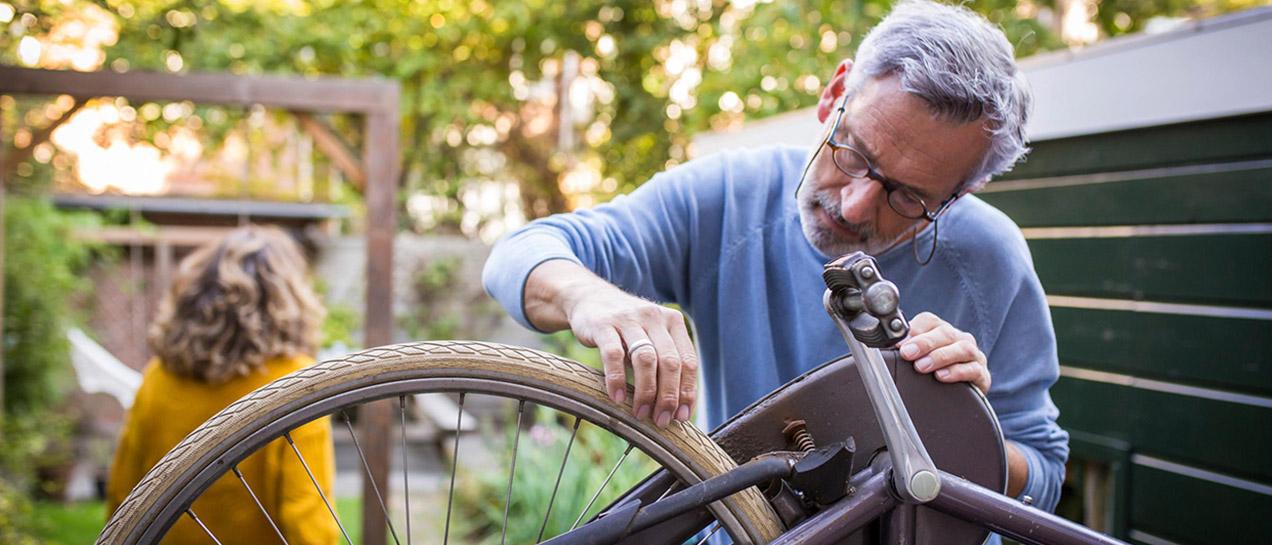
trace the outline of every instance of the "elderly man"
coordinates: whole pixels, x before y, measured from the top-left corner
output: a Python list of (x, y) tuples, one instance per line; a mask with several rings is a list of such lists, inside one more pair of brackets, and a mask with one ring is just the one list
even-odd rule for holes
[[(713, 427), (781, 384), (844, 352), (846, 345), (822, 308), (822, 264), (856, 249), (873, 255), (902, 292), (903, 310), (912, 318), (912, 335), (900, 345), (901, 356), (941, 382), (970, 382), (987, 394), (1008, 440), (1009, 493), (1051, 510), (1058, 500), (1068, 446), (1047, 391), (1059, 375), (1055, 341), (1044, 296), (1020, 230), (1005, 215), (970, 194), (994, 175), (1008, 170), (1025, 153), (1024, 130), (1030, 98), (1005, 36), (983, 18), (965, 9), (920, 0), (900, 3), (864, 40), (854, 61), (842, 61), (824, 89), (816, 112), (825, 130), (810, 149), (779, 148), (712, 155), (659, 174), (635, 191), (596, 208), (541, 219), (509, 235), (496, 246), (483, 274), (486, 288), (521, 324), (546, 332), (570, 328), (582, 342), (600, 349), (611, 398), (624, 403), (627, 365), (634, 370), (634, 413), (661, 426), (691, 417), (699, 369), (706, 389), (706, 420)], [(655, 303), (676, 303), (694, 320), (700, 359), (680, 313)]]

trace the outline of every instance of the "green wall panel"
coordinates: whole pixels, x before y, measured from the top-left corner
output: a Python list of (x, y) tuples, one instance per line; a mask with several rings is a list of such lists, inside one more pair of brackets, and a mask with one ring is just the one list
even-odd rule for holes
[(1126, 225), (1249, 222), (1259, 222), (1272, 220), (1272, 168), (1260, 169), (1043, 188), (983, 193), (977, 195), (1009, 215), (1021, 227)]
[(1272, 409), (1257, 406), (1062, 377), (1050, 391), (1059, 410), (1061, 426), (1128, 442), (1136, 452), (1260, 482), (1272, 482), (1272, 463), (1268, 462), (1268, 453), (1272, 451)]
[(1230, 390), (1272, 397), (1272, 351), (1251, 339), (1272, 339), (1272, 320), (1241, 319), (1057, 307), (1051, 307), (1061, 364), (1192, 385)]
[(999, 179), (1017, 179), (1146, 168), (1174, 165), (1272, 157), (1272, 112), (1251, 115), (1073, 137), (1032, 143), (1033, 150), (1025, 160)]
[(1228, 545), (1266, 542), (1272, 534), (1272, 497), (1249, 490), (1140, 465), (1132, 465), (1131, 483), (1130, 524), (1132, 528), (1181, 544)]
[(1272, 234), (1246, 235), (1159, 236), (1147, 237), (1066, 239), (1036, 239), (1028, 241), (1038, 273), (1046, 292), (1053, 295), (1071, 295), (1169, 302), (1257, 307), (1272, 307)]

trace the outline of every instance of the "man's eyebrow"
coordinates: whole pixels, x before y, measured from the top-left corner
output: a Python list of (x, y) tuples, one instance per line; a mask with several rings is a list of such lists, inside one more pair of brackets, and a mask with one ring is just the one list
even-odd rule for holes
[[(877, 156), (869, 147), (868, 143), (856, 137), (850, 125), (845, 127), (848, 136), (847, 141), (853, 148), (857, 150), (869, 161), (871, 165), (878, 165)], [(932, 198), (924, 193), (924, 191), (912, 185), (897, 180), (889, 176), (883, 175), (887, 180), (893, 184), (909, 191), (915, 195), (925, 200)]]

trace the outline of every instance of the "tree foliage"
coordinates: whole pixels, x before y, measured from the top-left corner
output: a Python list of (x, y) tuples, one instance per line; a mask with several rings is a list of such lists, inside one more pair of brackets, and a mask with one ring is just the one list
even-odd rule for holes
[[(21, 0), (13, 23), (27, 26), (0, 38), (0, 53), (12, 58), (17, 38), (25, 33), (53, 32), (70, 11), (92, 6), (109, 14), (118, 24), (118, 40), (107, 49), (106, 64), (116, 70), (213, 71), (390, 78), (402, 84), (403, 195), (428, 194), (447, 200), (441, 224), (455, 226), (467, 203), (462, 192), (476, 182), (516, 180), (524, 209), (531, 218), (588, 203), (637, 186), (659, 170), (686, 159), (692, 134), (810, 105), (840, 59), (850, 56), (868, 29), (888, 11), (890, 0), (758, 2), (752, 0), (476, 1), (444, 0), (179, 0)], [(1057, 1), (976, 0), (966, 4), (1002, 26), (1020, 56), (1062, 46), (1052, 29), (1027, 16), (1054, 7)], [(1234, 9), (1252, 0), (1116, 0), (1100, 3), (1095, 19), (1108, 35), (1137, 30), (1153, 15), (1205, 14)], [(335, 123), (354, 144), (359, 140), (358, 124), (339, 120)], [(572, 184), (573, 171), (594, 174)]]

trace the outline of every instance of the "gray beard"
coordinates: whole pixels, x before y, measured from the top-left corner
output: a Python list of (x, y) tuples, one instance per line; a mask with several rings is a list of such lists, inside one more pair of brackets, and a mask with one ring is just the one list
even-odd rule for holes
[[(806, 198), (799, 199), (799, 209), (802, 231), (807, 241), (822, 254), (831, 257), (835, 257), (858, 251), (871, 255), (878, 255), (898, 244), (906, 235), (905, 231), (889, 239), (882, 239), (871, 224), (855, 224), (845, 221), (837, 211), (842, 207), (839, 200), (823, 193), (818, 193)], [(858, 235), (862, 241), (844, 240), (841, 235), (830, 226), (824, 224), (824, 218), (819, 217), (818, 209), (824, 210), (838, 225)]]

